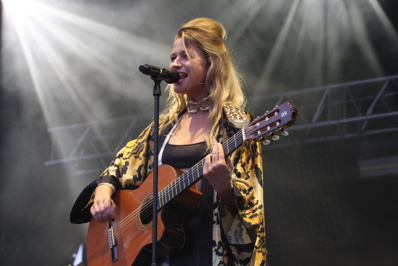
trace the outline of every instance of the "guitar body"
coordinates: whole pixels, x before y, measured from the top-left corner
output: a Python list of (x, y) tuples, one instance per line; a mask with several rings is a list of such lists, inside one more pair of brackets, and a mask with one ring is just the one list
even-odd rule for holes
[[(140, 187), (135, 190), (122, 190), (117, 192), (113, 198), (117, 208), (113, 222), (100, 223), (94, 219), (91, 220), (88, 232), (87, 245), (87, 260), (89, 266), (122, 265), (151, 265), (152, 257), (152, 203), (149, 208), (141, 208), (146, 201), (152, 199), (153, 183), (153, 174), (151, 174)], [(183, 230), (183, 223), (185, 218), (196, 206), (200, 199), (202, 194), (197, 190), (195, 185), (184, 191), (162, 209), (158, 212), (157, 221), (157, 262), (161, 258), (173, 252), (181, 249), (185, 242), (185, 234)], [(158, 169), (158, 191), (160, 191), (175, 180), (183, 172), (168, 165), (161, 165)], [(113, 228), (113, 232), (114, 238), (109, 237), (108, 229)], [(115, 245), (108, 244), (110, 239), (115, 239)], [(145, 219), (145, 215), (149, 212), (151, 217)]]

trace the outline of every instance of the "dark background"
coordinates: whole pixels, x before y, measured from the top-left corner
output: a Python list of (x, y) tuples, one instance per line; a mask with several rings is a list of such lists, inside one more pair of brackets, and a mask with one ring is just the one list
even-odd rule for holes
[(398, 68), (397, 1), (389, 0), (346, 1), (306, 0), (187, 1), (79, 0), (43, 0), (39, 1), (3, 1), (1, 17), (0, 166), (0, 257), (1, 265), (67, 265), (73, 263), (73, 256), (81, 243), (85, 244), (88, 225), (69, 224), (69, 212), (79, 192), (104, 169), (121, 146), (134, 137), (148, 124), (153, 113), (152, 82), (138, 71), (138, 65), (146, 63), (167, 67), (175, 33), (182, 24), (196, 17), (207, 16), (222, 22), (228, 33), (227, 43), (244, 78), (249, 111), (257, 116), (287, 99), (299, 108), (299, 115), (289, 137), (263, 147), (264, 163), (264, 190), (269, 262), (270, 266), (299, 265), (398, 265), (398, 194), (397, 113), (398, 105)]

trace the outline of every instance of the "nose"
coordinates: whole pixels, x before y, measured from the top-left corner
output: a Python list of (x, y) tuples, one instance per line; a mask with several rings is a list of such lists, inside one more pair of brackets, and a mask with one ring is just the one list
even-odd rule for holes
[(179, 59), (179, 57), (178, 57), (174, 59), (170, 64), (169, 68), (171, 68), (176, 69), (181, 67), (181, 63)]

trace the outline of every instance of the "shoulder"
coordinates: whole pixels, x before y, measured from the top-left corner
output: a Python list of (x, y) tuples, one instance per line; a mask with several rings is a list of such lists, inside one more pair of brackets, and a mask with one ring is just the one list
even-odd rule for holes
[(247, 112), (242, 108), (236, 107), (228, 104), (223, 106), (224, 113), (227, 118), (229, 123), (233, 125), (236, 128), (242, 128), (247, 126), (253, 118), (251, 114)]

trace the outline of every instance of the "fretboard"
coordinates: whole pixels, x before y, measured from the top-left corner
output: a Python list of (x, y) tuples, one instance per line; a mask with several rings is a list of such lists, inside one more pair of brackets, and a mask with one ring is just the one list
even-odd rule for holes
[[(162, 208), (176, 197), (195, 183), (203, 176), (203, 170), (205, 159), (203, 158), (191, 168), (158, 193), (158, 211), (162, 209)], [(244, 127), (231, 137), (224, 143), (222, 145), (225, 157), (233, 152), (236, 149), (241, 146), (244, 141)]]

